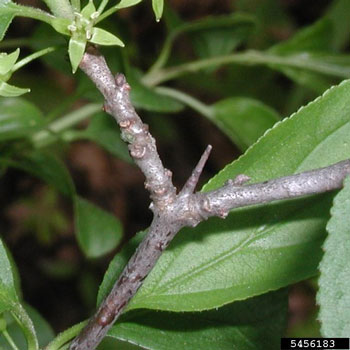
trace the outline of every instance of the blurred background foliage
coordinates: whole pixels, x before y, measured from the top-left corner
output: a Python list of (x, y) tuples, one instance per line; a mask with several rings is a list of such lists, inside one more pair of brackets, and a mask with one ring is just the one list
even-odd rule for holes
[[(202, 179), (203, 183), (243, 152), (274, 124), (320, 94), (332, 85), (350, 76), (349, 36), (350, 30), (350, 2), (346, 0), (329, 1), (325, 0), (167, 0), (162, 21), (155, 23), (149, 0), (121, 12), (102, 23), (104, 27), (119, 35), (126, 44), (126, 48), (100, 48), (112, 70), (124, 72), (131, 86), (132, 101), (156, 138), (160, 154), (166, 167), (173, 170), (175, 185), (182, 186), (207, 143), (213, 145), (213, 152)], [(17, 86), (30, 87), (31, 92), (16, 99), (0, 98), (0, 196), (1, 206), (0, 231), (18, 266), (25, 301), (36, 308), (56, 331), (60, 331), (88, 316), (94, 308), (98, 288), (110, 259), (134, 233), (147, 227), (151, 220), (148, 195), (143, 188), (143, 176), (132, 163), (114, 121), (101, 110), (102, 98), (96, 89), (80, 71), (72, 76), (66, 48), (67, 40), (46, 25), (27, 18), (15, 18), (5, 38), (0, 44), (0, 51), (12, 53), (19, 45), (23, 56), (52, 45), (58, 48), (15, 74), (10, 81)], [(293, 286), (290, 290), (288, 335), (302, 337), (319, 336), (319, 326), (316, 320), (315, 292), (317, 288), (317, 279)], [(17, 2), (39, 8), (44, 3), (34, 0)]]

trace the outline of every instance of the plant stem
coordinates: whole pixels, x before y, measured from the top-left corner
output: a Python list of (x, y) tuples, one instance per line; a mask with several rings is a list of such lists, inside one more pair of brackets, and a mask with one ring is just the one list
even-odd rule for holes
[(34, 53), (17, 62), (13, 67), (12, 70), (12, 72), (14, 72), (19, 69), (25, 65), (38, 58), (46, 54), (54, 51), (56, 49), (53, 47), (49, 47)]
[(13, 317), (21, 328), (27, 342), (27, 350), (39, 350), (38, 340), (35, 333), (33, 324), (31, 320), (21, 304), (17, 304), (16, 307), (11, 313)]
[(43, 0), (49, 8), (54, 15), (58, 17), (61, 17), (74, 20), (74, 12), (69, 0)]
[(170, 171), (164, 168), (157, 151), (155, 141), (131, 104), (129, 94), (130, 88), (124, 76), (119, 74), (114, 78), (103, 57), (90, 50), (84, 56), (79, 66), (95, 84), (105, 98), (105, 110), (115, 118), (122, 130), (123, 137), (128, 143), (130, 154), (143, 173), (146, 179), (145, 186), (150, 193), (152, 202), (150, 207), (154, 214), (152, 223), (145, 237), (126, 266), (107, 297), (101, 304), (86, 326), (70, 345), (70, 350), (94, 350), (124, 310), (158, 260), (164, 250), (182, 227), (189, 226), (194, 226), (212, 216), (226, 217), (230, 209), (256, 204), (297, 197), (334, 190), (342, 187), (343, 180), (350, 172), (350, 160), (343, 161), (325, 168), (255, 184), (243, 186), (250, 178), (241, 174), (218, 189), (214, 191), (193, 193), (205, 163), (208, 158), (211, 147), (207, 148), (197, 166), (181, 191), (177, 192), (172, 182)]
[(45, 347), (45, 350), (59, 350), (63, 348), (67, 342), (68, 342), (72, 339), (86, 326), (87, 322), (88, 321), (84, 321), (80, 323), (75, 325), (61, 333)]
[(108, 3), (109, 0), (102, 0), (97, 10), (99, 14), (101, 14)]
[(202, 69), (210, 67), (234, 63), (244, 65), (259, 65), (263, 64), (270, 65), (280, 65), (286, 67), (290, 67), (303, 69), (318, 73), (342, 78), (346, 78), (350, 76), (350, 67), (346, 67), (326, 62), (310, 57), (302, 55), (288, 56), (279, 56), (271, 54), (267, 52), (259, 52), (251, 50), (243, 53), (236, 53), (228, 55), (205, 59), (199, 60), (168, 68), (155, 70), (145, 75), (141, 81), (148, 86), (155, 86), (167, 81), (178, 77), (187, 73), (196, 72)]
[(14, 12), (17, 16), (27, 17), (35, 19), (51, 24), (55, 17), (48, 13), (39, 9), (27, 6), (25, 6), (13, 3), (8, 4), (10, 5), (6, 5), (12, 7)]
[(98, 17), (96, 21), (96, 24), (108, 17), (117, 11), (119, 10), (114, 6), (115, 7), (112, 7), (107, 10)]
[(0, 49), (15, 48), (26, 46), (28, 47), (32, 46), (33, 42), (33, 40), (32, 39), (22, 38), (18, 38), (14, 39), (7, 39), (0, 42)]
[(57, 135), (63, 131), (68, 129), (89, 117), (102, 109), (100, 104), (91, 103), (84, 106), (75, 111), (72, 112), (61, 118), (56, 120), (49, 125), (46, 130), (42, 130), (36, 133), (31, 137), (31, 141), (36, 148), (44, 147), (51, 143), (56, 141)]
[(14, 342), (12, 338), (7, 331), (8, 330), (6, 330), (2, 331), (2, 332), (7, 341), (10, 345), (13, 350), (19, 350), (15, 343)]
[(199, 113), (211, 120), (214, 118), (213, 112), (211, 107), (198, 100), (191, 96), (178, 90), (170, 88), (164, 87), (156, 87), (155, 91), (163, 95), (171, 97), (181, 102), (190, 107)]

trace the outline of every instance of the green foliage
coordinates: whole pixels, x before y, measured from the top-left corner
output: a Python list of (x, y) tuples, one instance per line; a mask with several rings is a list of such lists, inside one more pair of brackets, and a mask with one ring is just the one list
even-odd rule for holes
[[(35, 331), (38, 336), (38, 343), (40, 347), (45, 346), (48, 342), (54, 338), (54, 333), (50, 326), (44, 318), (34, 309), (28, 305), (24, 305), (24, 307), (31, 320), (32, 320)], [(8, 313), (4, 314), (7, 325), (6, 330), (11, 338), (19, 349), (26, 349), (26, 340), (19, 325), (13, 317)], [(4, 349), (8, 349), (8, 342), (3, 335), (0, 338), (0, 348)]]
[(164, 4), (164, 0), (152, 0), (152, 5), (154, 13), (156, 17), (157, 22), (161, 20), (160, 19), (162, 16)]
[(31, 133), (38, 130), (44, 126), (44, 120), (42, 114), (36, 106), (25, 100), (18, 98), (19, 99), (7, 98), (0, 98), (0, 106), (1, 110), (0, 119), (0, 140), (2, 141), (25, 137), (29, 137)]
[(115, 121), (109, 116), (104, 113), (100, 113), (95, 115), (90, 122), (88, 128), (83, 131), (78, 131), (69, 136), (75, 140), (85, 138), (95, 142), (108, 151), (113, 155), (119, 158), (128, 162), (131, 162), (131, 158), (130, 158), (126, 144), (121, 140), (120, 133), (117, 125)]
[(280, 119), (277, 113), (271, 108), (256, 100), (247, 98), (237, 97), (220, 101), (212, 106), (213, 121), (217, 124), (222, 131), (226, 133), (237, 146), (243, 151), (244, 151), (251, 145)]
[(18, 49), (10, 54), (4, 53), (0, 53), (0, 96), (5, 97), (16, 97), (24, 94), (30, 91), (30, 89), (25, 89), (10, 85), (5, 82), (10, 79), (10, 78), (15, 71), (32, 61), (34, 59), (54, 50), (51, 48), (47, 48), (28, 56), (20, 61), (16, 63), (17, 59), (18, 59), (20, 50)]
[(349, 264), (350, 244), (349, 216), (350, 208), (350, 178), (348, 177), (344, 183), (344, 189), (335, 197), (333, 206), (331, 210), (331, 218), (327, 225), (328, 236), (323, 247), (324, 249), (324, 255), (320, 265), (320, 271), (318, 301), (320, 308), (319, 319), (321, 323), (321, 329), (323, 337), (347, 337), (350, 331), (350, 316), (348, 311), (350, 307), (350, 296), (349, 292), (350, 280), (350, 268)]
[[(7, 0), (0, 0), (0, 65), (0, 116), (0, 169), (2, 175), (9, 168), (21, 169), (49, 184), (51, 190), (64, 195), (74, 216), (76, 241), (92, 267), (99, 262), (95, 259), (114, 251), (124, 239), (120, 220), (78, 195), (84, 187), (78, 180), (76, 189), (63, 157), (72, 142), (83, 140), (94, 142), (122, 161), (132, 162), (114, 119), (101, 112), (102, 99), (95, 87), (77, 69), (89, 44), (99, 46), (113, 72), (124, 72), (131, 87), (132, 104), (146, 116), (150, 111), (161, 126), (162, 140), (168, 141), (166, 128), (182, 142), (182, 134), (177, 123), (171, 123), (159, 113), (178, 113), (189, 107), (220, 129), (244, 154), (223, 169), (204, 186), (203, 191), (214, 189), (239, 174), (249, 175), (253, 183), (324, 166), (348, 158), (350, 153), (350, 80), (337, 85), (342, 79), (350, 77), (350, 56), (347, 50), (350, 32), (349, 0), (335, 0), (316, 23), (297, 30), (290, 14), (273, 0), (238, 0), (234, 12), (221, 15), (213, 15), (186, 22), (162, 0), (122, 0), (116, 4), (112, 1), (44, 0), (52, 14)], [(178, 349), (277, 349), (287, 321), (286, 286), (318, 274), (318, 265), (321, 271), (318, 296), (323, 336), (347, 336), (349, 320), (347, 309), (349, 280), (348, 243), (349, 179), (345, 187), (335, 198), (330, 220), (327, 225), (333, 193), (234, 210), (225, 220), (211, 219), (195, 228), (182, 230), (171, 244), (109, 335), (101, 350), (136, 348), (132, 343), (153, 350)], [(20, 349), (37, 349), (46, 345), (53, 337), (52, 330), (35, 310), (23, 305), (16, 268), (4, 245), (0, 240), (0, 347), (5, 349), (12, 340)], [(141, 3), (152, 8), (157, 21), (163, 16), (166, 28), (164, 45), (152, 42), (151, 48), (139, 47), (129, 38), (136, 38), (125, 18), (110, 16), (121, 10)], [(56, 79), (55, 69), (66, 75), (76, 72), (77, 89), (69, 96), (45, 84), (45, 75), (34, 78), (44, 87), (39, 93), (27, 94), (26, 99), (16, 97), (30, 91), (16, 86), (30, 86), (34, 90), (33, 74), (19, 69), (38, 57), (50, 67), (50, 79)], [(111, 261), (99, 289), (97, 304), (106, 296), (146, 232), (142, 232), (127, 242)], [(21, 60), (16, 39), (2, 40), (15, 16), (29, 17), (43, 22), (26, 38), (22, 38), (17, 42), (33, 53)], [(54, 339), (46, 349), (57, 350), (66, 348), (66, 343), (80, 331), (83, 325), (77, 324)], [(53, 263), (45, 268), (58, 278), (63, 267)], [(309, 329), (317, 330), (314, 311)], [(153, 58), (154, 47), (161, 47), (158, 57)], [(307, 329), (292, 334), (308, 336)], [(171, 80), (171, 88), (160, 86)], [(280, 119), (296, 109), (290, 118)], [(15, 80), (16, 87), (8, 83), (10, 78)]]
[(121, 9), (133, 6), (141, 2), (143, 0), (122, 0), (114, 7), (117, 9)]
[(95, 258), (105, 254), (111, 251), (120, 243), (122, 236), (122, 230), (120, 222), (116, 218), (94, 206), (93, 204), (77, 196), (75, 199), (75, 208), (76, 226), (77, 238), (81, 248), (89, 258)]
[[(113, 327), (108, 335), (135, 343), (147, 348), (164, 350), (168, 348), (169, 340), (175, 349), (198, 349), (198, 347), (228, 349), (254, 349), (258, 347), (265, 349), (277, 348), (280, 336), (284, 330), (286, 321), (285, 312), (287, 306), (286, 289), (276, 292), (270, 293), (242, 302), (237, 302), (215, 310), (198, 313), (182, 313), (156, 312), (149, 310), (138, 310), (128, 312), (122, 317), (121, 322)], [(147, 232), (143, 232), (136, 235), (111, 262), (102, 282), (97, 299), (99, 303), (106, 297), (114, 282), (121, 272), (124, 266)], [(157, 336), (160, 332), (164, 337)], [(261, 310), (256, 313), (256, 309)], [(237, 337), (238, 332), (241, 336)]]
[[(325, 228), (331, 196), (323, 195), (318, 197), (235, 210), (224, 220), (212, 219), (193, 229), (182, 230), (161, 258), (129, 306), (131, 308), (146, 308), (176, 311), (186, 311), (203, 310), (221, 306), (236, 300), (242, 300), (307, 278), (316, 274), (322, 252), (320, 247), (325, 237)], [(350, 120), (350, 111), (346, 101), (350, 93), (350, 81), (346, 81), (337, 87), (331, 89), (321, 97), (300, 110), (290, 118), (276, 125), (238, 160), (227, 166), (204, 187), (204, 191), (216, 188), (239, 174), (245, 174), (251, 177), (253, 183), (328, 165), (347, 158), (350, 150), (349, 134)]]
[(0, 240), (0, 265), (1, 263), (0, 272), (0, 312), (2, 313), (6, 311), (10, 313), (21, 329), (27, 342), (28, 350), (38, 350), (38, 342), (33, 323), (22, 305), (17, 294), (11, 264), (8, 258), (6, 250), (2, 242)]
[(180, 313), (158, 312), (143, 310), (128, 313), (121, 319), (121, 323), (115, 325), (108, 335), (151, 349), (168, 350), (170, 343), (173, 348), (191, 350), (217, 348), (221, 350), (244, 349), (250, 350), (261, 349), (278, 349), (280, 342), (280, 338), (286, 324), (285, 313), (287, 309), (287, 294), (285, 289), (277, 292), (273, 292), (241, 302), (237, 302), (218, 309), (199, 313)]

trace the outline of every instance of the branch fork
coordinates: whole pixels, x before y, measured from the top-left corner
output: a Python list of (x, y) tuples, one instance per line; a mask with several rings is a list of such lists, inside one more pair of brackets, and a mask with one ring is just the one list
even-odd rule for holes
[(242, 174), (238, 175), (235, 179), (229, 180), (220, 188), (207, 192), (195, 192), (195, 189), (211, 150), (210, 144), (206, 149), (191, 175), (181, 190), (178, 195), (172, 181), (172, 173), (163, 166), (158, 154), (155, 141), (148, 129), (147, 125), (143, 123), (132, 105), (129, 97), (130, 87), (123, 74), (117, 74), (115, 78), (110, 71), (103, 57), (90, 49), (85, 54), (79, 66), (95, 84), (105, 98), (104, 110), (112, 115), (120, 126), (122, 137), (128, 144), (130, 154), (145, 176), (145, 188), (149, 191), (152, 202), (149, 208), (153, 211), (154, 217), (146, 236), (134, 253), (107, 297), (82, 331), (73, 341), (70, 346), (70, 350), (94, 350), (126, 307), (152, 269), (163, 252), (180, 229), (186, 226), (195, 226), (202, 221), (214, 216), (225, 218), (231, 210), (235, 208), (329, 191), (341, 188), (345, 177), (350, 174), (350, 160), (346, 160), (324, 168), (254, 184), (245, 184), (250, 180), (249, 176)]

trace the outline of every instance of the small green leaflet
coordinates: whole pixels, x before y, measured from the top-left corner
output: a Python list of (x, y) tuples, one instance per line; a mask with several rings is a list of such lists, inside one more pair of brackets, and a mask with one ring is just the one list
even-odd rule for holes
[(4, 53), (0, 53), (0, 75), (4, 75), (10, 72), (15, 64), (19, 56), (20, 50), (19, 48), (10, 54)]
[(85, 51), (86, 44), (86, 40), (84, 39), (76, 38), (72, 36), (69, 42), (69, 49), (68, 49), (70, 61), (72, 66), (72, 72), (75, 73), (81, 61)]
[(30, 92), (30, 89), (28, 88), (20, 88), (6, 83), (0, 80), (0, 96), (7, 97), (17, 97), (29, 92)]
[(120, 3), (115, 6), (116, 9), (121, 9), (133, 6), (141, 2), (143, 0), (121, 0)]
[(123, 42), (116, 36), (107, 31), (100, 28), (93, 28), (92, 31), (92, 36), (90, 40), (88, 40), (92, 43), (105, 46), (113, 46), (115, 45), (123, 47), (125, 46)]
[(164, 1), (165, 0), (152, 0), (152, 4), (153, 10), (155, 14), (156, 18), (156, 21), (159, 22), (161, 18), (163, 13)]
[(122, 238), (122, 226), (117, 218), (82, 198), (75, 196), (75, 222), (77, 239), (81, 248), (87, 257), (94, 258), (101, 256), (114, 249), (120, 242)]

